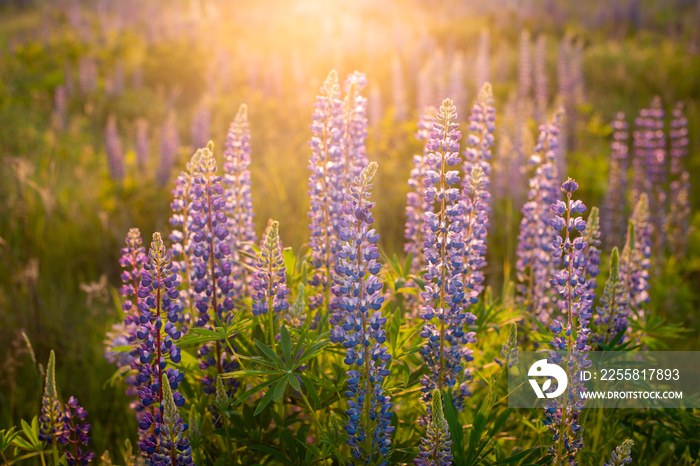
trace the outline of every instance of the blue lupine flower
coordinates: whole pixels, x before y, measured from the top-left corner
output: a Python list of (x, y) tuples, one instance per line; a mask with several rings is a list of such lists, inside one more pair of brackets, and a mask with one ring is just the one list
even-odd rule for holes
[(530, 165), (535, 166), (535, 172), (529, 183), (528, 200), (522, 208), (523, 216), (518, 237), (516, 270), (518, 281), (518, 301), (543, 322), (547, 321), (551, 312), (552, 296), (549, 279), (554, 267), (551, 249), (550, 220), (554, 217), (549, 206), (559, 198), (557, 187), (557, 154), (559, 147), (558, 139), (562, 114), (558, 111), (551, 122), (541, 126), (537, 144), (534, 149), (535, 153), (530, 159)]
[(628, 156), (629, 151), (628, 146), (628, 126), (623, 112), (618, 112), (612, 125), (613, 131), (609, 161), (608, 189), (604, 198), (603, 207), (602, 225), (605, 239), (607, 245), (620, 245), (624, 239), (624, 228), (626, 221), (626, 197), (628, 182), (628, 167), (629, 163)]
[(181, 466), (193, 464), (192, 457), (192, 451), (188, 438), (183, 435), (188, 428), (188, 424), (183, 424), (183, 420), (179, 414), (178, 410), (170, 384), (163, 380), (163, 397), (160, 408), (162, 421), (156, 429), (156, 435), (158, 435), (158, 441), (157, 450), (151, 457), (147, 458), (146, 463), (149, 466)]
[[(178, 364), (181, 359), (181, 353), (175, 342), (180, 338), (181, 333), (176, 326), (180, 310), (177, 304), (178, 290), (174, 287), (178, 276), (172, 272), (172, 263), (164, 245), (160, 233), (155, 232), (148, 255), (150, 261), (144, 264), (139, 291), (140, 328), (137, 332), (137, 336), (142, 342), (137, 348), (140, 366), (137, 382), (138, 394), (143, 408), (157, 407), (163, 398), (161, 381), (164, 376), (169, 380), (171, 388), (175, 389), (184, 378), (184, 374), (173, 368), (166, 369), (167, 359)], [(143, 414), (139, 421), (141, 432), (140, 449), (150, 456), (154, 451), (155, 438), (150, 427), (155, 424), (156, 428), (160, 422), (160, 416), (156, 408)], [(182, 406), (186, 400), (176, 391), (174, 395), (176, 405)]]
[(631, 451), (634, 444), (633, 439), (626, 439), (622, 444), (616, 447), (612, 453), (610, 462), (604, 462), (602, 466), (621, 466), (627, 464), (631, 464), (632, 460), (631, 455)]
[[(226, 201), (221, 183), (223, 177), (215, 175), (217, 168), (213, 153), (213, 143), (209, 142), (208, 148), (200, 149), (199, 166), (194, 177), (191, 192), (191, 254), (193, 297), (199, 316), (196, 324), (201, 327), (211, 328), (231, 319), (234, 303), (231, 297), (233, 286), (231, 279), (232, 266), (229, 259), (231, 252), (227, 239), (229, 233), (226, 212)], [(235, 370), (239, 365), (227, 345), (223, 345), (217, 341), (214, 349), (207, 344), (200, 347), (198, 354), (202, 371), (215, 366), (217, 374)], [(214, 377), (208, 374), (202, 378), (206, 393), (215, 394)], [(233, 387), (238, 386), (234, 378), (226, 381)]]
[[(456, 109), (450, 99), (444, 99), (431, 133), (427, 161), (429, 167), (425, 175), (425, 201), (436, 206), (424, 215), (424, 253), (427, 264), (425, 278), (427, 284), (421, 296), (424, 304), (421, 310), (421, 316), (426, 322), (420, 335), (428, 340), (420, 351), (430, 372), (421, 377), (423, 400), (428, 402), (434, 389), (453, 388), (463, 374), (462, 359), (470, 360), (470, 356), (464, 352), (466, 344), (473, 341), (473, 334), (463, 332), (464, 324), (471, 325), (475, 319), (472, 313), (464, 314), (464, 282), (462, 277), (464, 256), (463, 221), (463, 209), (460, 202), (461, 196), (458, 187), (460, 180), (457, 170), (449, 170), (461, 162), (459, 155), (459, 142), (461, 135), (458, 129)], [(437, 317), (437, 324), (433, 322)]]
[(414, 465), (419, 466), (450, 466), (452, 462), (451, 446), (452, 442), (448, 424), (443, 412), (443, 404), (441, 394), (439, 390), (434, 390), (432, 397), (432, 403), (431, 416), (427, 426), (426, 437), (422, 438), (419, 446), (420, 450), (418, 457), (414, 459)]
[(63, 415), (63, 422), (66, 427), (64, 435), (58, 439), (65, 447), (66, 459), (69, 466), (82, 465), (86, 465), (94, 459), (94, 452), (90, 451), (83, 451), (83, 447), (87, 446), (90, 441), (89, 432), (90, 424), (84, 422), (87, 416), (87, 411), (79, 405), (77, 399), (71, 396), (65, 407), (65, 411)]
[(39, 434), (39, 439), (50, 444), (58, 440), (64, 433), (65, 428), (55, 380), (55, 355), (53, 350), (51, 350), (46, 370), (46, 377), (44, 391), (42, 398), (42, 403), (41, 414), (39, 418), (40, 425)]
[(290, 291), (286, 285), (286, 269), (283, 260), (281, 242), (279, 236), (279, 222), (273, 220), (266, 231), (265, 238), (257, 258), (253, 282), (252, 313), (257, 316), (271, 313), (276, 314), (289, 310), (288, 295)]
[[(586, 359), (586, 352), (590, 350), (589, 342), (590, 334), (589, 322), (591, 315), (586, 273), (586, 223), (581, 216), (586, 210), (586, 206), (580, 201), (572, 199), (572, 195), (578, 188), (578, 184), (570, 178), (563, 184), (561, 190), (566, 194), (566, 202), (558, 200), (550, 205), (555, 217), (550, 222), (551, 226), (557, 233), (553, 241), (552, 255), (560, 261), (560, 268), (549, 281), (559, 295), (557, 316), (563, 314), (567, 321), (562, 322), (559, 317), (552, 317), (550, 328), (554, 335), (552, 346), (557, 351), (566, 352), (568, 356), (553, 353), (552, 359), (558, 364), (563, 360), (572, 374), (591, 365)], [(577, 393), (581, 388), (581, 381), (575, 376), (568, 384), (567, 389), (569, 404), (562, 404), (560, 399), (549, 400), (545, 405), (545, 421), (554, 435), (555, 445), (550, 450), (560, 462), (567, 458), (572, 462), (577, 452), (583, 447), (582, 428), (579, 422), (579, 414), (583, 406), (583, 401), (577, 398)], [(564, 231), (563, 238), (558, 232)], [(575, 332), (576, 340), (572, 339)]]
[(670, 249), (673, 255), (679, 260), (684, 257), (690, 232), (689, 221), (691, 213), (690, 196), (690, 175), (684, 168), (683, 161), (688, 155), (689, 140), (688, 121), (684, 113), (684, 105), (679, 102), (674, 108), (669, 130), (670, 148), (670, 173), (673, 178), (670, 185), (669, 197), (672, 201), (667, 219), (667, 229)]
[(624, 333), (627, 329), (628, 323), (627, 319), (629, 312), (626, 292), (623, 281), (620, 274), (620, 262), (618, 248), (616, 247), (612, 249), (610, 271), (597, 311), (597, 315), (594, 322), (599, 330), (594, 340), (604, 343), (609, 343), (619, 332), (623, 332), (623, 336), (619, 342), (624, 342)]
[(628, 235), (622, 257), (622, 265), (620, 271), (628, 296), (630, 305), (639, 318), (644, 318), (644, 308), (649, 299), (650, 278), (649, 273), (651, 266), (652, 245), (651, 228), (649, 221), (649, 210), (646, 194), (642, 193), (639, 198), (630, 221), (631, 226), (628, 230)]
[(595, 291), (597, 287), (596, 278), (600, 272), (601, 239), (599, 215), (599, 209), (593, 206), (586, 222), (586, 232), (584, 240), (587, 245), (585, 253), (586, 261), (585, 272), (588, 278), (587, 286), (588, 292), (587, 300), (592, 304), (595, 300), (597, 296)]
[(308, 191), (310, 202), (309, 222), (310, 234), (309, 246), (311, 250), (311, 264), (314, 271), (309, 281), (310, 285), (318, 289), (319, 293), (310, 298), (309, 307), (313, 310), (328, 304), (330, 300), (330, 288), (333, 280), (332, 259), (338, 243), (337, 226), (342, 209), (343, 195), (342, 152), (341, 141), (343, 134), (343, 102), (340, 98), (340, 89), (336, 71), (332, 70), (326, 79), (316, 100), (311, 128), (312, 136), (309, 144), (312, 150), (309, 162), (309, 168), (312, 172), (309, 178)]
[(376, 245), (379, 237), (371, 227), (374, 221), (371, 210), (374, 205), (370, 200), (373, 178), (377, 170), (377, 164), (372, 161), (354, 181), (347, 196), (341, 221), (340, 246), (338, 250), (335, 280), (332, 290), (334, 297), (331, 306), (334, 313), (331, 322), (335, 326), (331, 331), (331, 340), (337, 343), (341, 342), (346, 349), (345, 364), (349, 366), (348, 374), (348, 389), (344, 394), (349, 398), (348, 421), (345, 428), (349, 436), (347, 442), (351, 447), (353, 455), (362, 464), (388, 464), (383, 458), (387, 456), (391, 444), (390, 435), (395, 428), (390, 425), (392, 404), (381, 383), (389, 374), (387, 366), (392, 357), (382, 345), (386, 340), (386, 334), (383, 328), (387, 318), (382, 317), (381, 309), (384, 298), (381, 293), (382, 284), (377, 277), (380, 269), (378, 249)]
[(428, 166), (426, 160), (430, 152), (427, 147), (430, 134), (435, 122), (435, 109), (430, 107), (420, 116), (416, 138), (420, 141), (425, 141), (423, 155), (413, 155), (413, 166), (408, 183), (410, 189), (407, 195), (406, 215), (404, 251), (408, 254), (412, 254), (412, 261), (411, 266), (412, 272), (417, 273), (425, 267), (425, 261), (423, 255), (423, 215), (432, 208), (432, 202), (424, 201), (424, 179)]
[(252, 266), (253, 262), (250, 258), (253, 253), (252, 245), (256, 240), (251, 189), (251, 176), (248, 168), (251, 161), (250, 132), (247, 116), (247, 106), (242, 103), (229, 129), (226, 141), (224, 155), (224, 174), (223, 183), (225, 190), (227, 220), (227, 227), (229, 231), (228, 242), (231, 252), (230, 261), (232, 268), (231, 276), (233, 284), (233, 294), (236, 299), (241, 299), (251, 279), (246, 271), (246, 265)]
[(342, 160), (345, 176), (344, 191), (346, 195), (349, 188), (356, 177), (360, 175), (367, 163), (365, 143), (368, 135), (367, 99), (359, 93), (367, 86), (367, 79), (364, 73), (355, 71), (348, 76), (344, 84), (346, 95), (343, 102), (343, 140), (342, 147), (343, 153)]

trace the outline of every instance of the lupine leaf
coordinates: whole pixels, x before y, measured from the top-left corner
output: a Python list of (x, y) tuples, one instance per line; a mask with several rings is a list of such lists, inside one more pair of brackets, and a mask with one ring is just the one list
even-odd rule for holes
[(286, 326), (282, 325), (280, 329), (280, 342), (283, 354), (285, 358), (287, 367), (292, 367), (293, 363), (291, 356), (292, 352), (292, 345), (290, 336)]
[(278, 367), (282, 368), (286, 367), (283, 360), (268, 346), (256, 339), (255, 344), (261, 352), (265, 354), (270, 360), (278, 364)]
[[(257, 416), (273, 399), (274, 394), (278, 390), (267, 390), (265, 394), (258, 404), (253, 416)], [(283, 383), (286, 388), (286, 381), (282, 382), (278, 382), (279, 384)]]

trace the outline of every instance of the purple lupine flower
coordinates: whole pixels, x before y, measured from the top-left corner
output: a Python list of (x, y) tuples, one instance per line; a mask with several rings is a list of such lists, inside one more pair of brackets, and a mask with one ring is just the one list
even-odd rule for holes
[(548, 104), (548, 80), (546, 62), (546, 54), (547, 44), (546, 37), (540, 33), (535, 43), (534, 52), (534, 88), (535, 110), (535, 120), (539, 122), (544, 120), (546, 116)]
[(247, 115), (247, 106), (243, 103), (239, 108), (236, 116), (229, 129), (225, 145), (223, 169), (224, 173), (223, 184), (225, 189), (226, 211), (228, 219), (227, 225), (229, 230), (228, 243), (231, 250), (230, 262), (232, 267), (231, 273), (234, 299), (241, 299), (250, 282), (250, 278), (245, 265), (252, 266), (253, 244), (256, 240), (251, 189), (251, 177), (249, 167), (251, 160), (250, 133)]
[(310, 310), (320, 309), (323, 314), (330, 301), (330, 289), (333, 277), (332, 257), (336, 249), (338, 240), (337, 227), (342, 208), (342, 191), (343, 175), (341, 169), (343, 122), (342, 117), (343, 103), (340, 99), (340, 91), (336, 70), (331, 70), (321, 89), (321, 94), (317, 97), (313, 114), (312, 137), (309, 143), (312, 150), (309, 162), (309, 168), (312, 172), (309, 178), (310, 211), (308, 215), (310, 231), (311, 264), (314, 271), (309, 281), (310, 285), (317, 288), (318, 293), (309, 299)]
[(607, 245), (620, 245), (623, 240), (623, 232), (626, 215), (626, 197), (628, 182), (628, 126), (623, 112), (618, 112), (615, 120), (612, 124), (613, 134), (609, 164), (608, 189), (603, 201), (604, 211), (602, 226)]
[(85, 465), (94, 459), (94, 452), (90, 451), (83, 451), (83, 448), (90, 443), (89, 431), (91, 427), (89, 423), (84, 422), (87, 416), (87, 411), (79, 405), (77, 399), (71, 396), (65, 407), (65, 411), (63, 415), (63, 422), (66, 427), (65, 433), (59, 440), (65, 447), (66, 459), (69, 466), (81, 465)]
[(290, 291), (286, 285), (286, 270), (283, 259), (281, 242), (279, 236), (279, 222), (271, 221), (267, 230), (260, 252), (257, 257), (253, 282), (252, 311), (255, 316), (271, 313), (273, 316), (289, 309), (288, 295)]
[(620, 271), (629, 300), (629, 304), (636, 314), (633, 318), (644, 318), (644, 307), (649, 300), (649, 271), (651, 267), (652, 244), (651, 229), (649, 222), (649, 209), (646, 194), (641, 194), (630, 220), (626, 242), (622, 255), (622, 263)]
[[(221, 184), (222, 177), (216, 175), (217, 166), (213, 153), (213, 143), (210, 142), (206, 148), (200, 149), (199, 166), (192, 181), (190, 214), (191, 218), (190, 236), (192, 257), (190, 258), (192, 269), (193, 300), (199, 315), (196, 321), (196, 326), (209, 328), (231, 320), (234, 304), (231, 295), (233, 285), (230, 276), (232, 269), (229, 258), (231, 251), (227, 241), (228, 232), (224, 190)], [(238, 363), (228, 347), (217, 340), (215, 349), (206, 344), (199, 347), (200, 367), (204, 371), (211, 367), (216, 367), (216, 373), (230, 372), (238, 367)], [(215, 394), (214, 377), (208, 374), (202, 378), (206, 393)], [(226, 379), (232, 388), (238, 385), (235, 379)]]
[[(144, 264), (138, 296), (141, 300), (139, 306), (141, 326), (136, 335), (142, 342), (137, 348), (140, 366), (137, 378), (138, 395), (141, 401), (142, 410), (147, 411), (139, 419), (140, 438), (139, 446), (146, 456), (151, 456), (155, 452), (157, 439), (154, 432), (158, 429), (161, 419), (158, 407), (163, 398), (163, 388), (161, 382), (166, 376), (172, 389), (176, 389), (184, 379), (184, 374), (173, 368), (166, 368), (168, 359), (177, 365), (181, 359), (181, 353), (175, 342), (180, 338), (181, 333), (175, 325), (180, 310), (177, 304), (178, 292), (176, 288), (177, 274), (172, 273), (172, 264), (160, 234), (155, 232), (148, 254), (149, 262)], [(175, 402), (179, 407), (185, 403), (185, 398), (178, 392), (174, 393)]]
[(458, 187), (460, 180), (458, 170), (449, 170), (461, 162), (458, 151), (461, 134), (458, 130), (456, 109), (450, 99), (445, 99), (437, 114), (437, 120), (434, 124), (428, 147), (430, 152), (427, 158), (428, 169), (425, 176), (425, 201), (436, 206), (424, 215), (424, 253), (427, 264), (425, 278), (427, 284), (421, 296), (423, 300), (420, 317), (426, 321), (420, 336), (428, 340), (420, 351), (430, 372), (421, 378), (423, 400), (428, 402), (434, 389), (453, 388), (463, 374), (462, 359), (472, 360), (465, 352), (465, 345), (473, 341), (473, 333), (464, 333), (464, 324), (471, 325), (476, 320), (473, 314), (464, 312), (463, 269), (464, 254), (463, 229), (463, 211), (460, 201), (461, 197)]
[(452, 462), (451, 446), (452, 442), (448, 424), (443, 412), (443, 403), (441, 393), (437, 388), (433, 393), (432, 398), (432, 403), (431, 416), (427, 426), (426, 437), (422, 438), (419, 446), (420, 450), (418, 457), (414, 459), (414, 466), (450, 466)]
[(596, 336), (591, 340), (603, 343), (610, 343), (617, 334), (622, 332), (623, 336), (618, 343), (624, 342), (624, 334), (628, 326), (628, 319), (629, 310), (625, 286), (620, 274), (620, 262), (618, 248), (614, 246), (611, 256), (610, 272), (597, 310), (597, 314), (594, 323), (598, 330)]
[(391, 65), (392, 101), (394, 109), (394, 117), (395, 121), (400, 122), (405, 120), (408, 115), (405, 79), (403, 73), (401, 62), (398, 56), (394, 54)]
[(153, 454), (152, 458), (148, 458), (146, 463), (155, 466), (183, 466), (193, 464), (192, 457), (192, 451), (188, 438), (183, 435), (188, 428), (188, 424), (183, 424), (183, 420), (178, 412), (178, 406), (174, 400), (174, 396), (169, 384), (165, 379), (162, 381), (163, 391), (163, 397), (160, 408), (162, 421), (158, 427), (158, 440), (157, 451)]
[(684, 257), (691, 229), (689, 222), (691, 213), (690, 198), (690, 175), (684, 168), (683, 161), (687, 157), (689, 142), (688, 121), (684, 113), (684, 105), (679, 102), (674, 108), (669, 130), (670, 148), (669, 152), (670, 158), (670, 173), (673, 178), (670, 185), (670, 208), (666, 223), (666, 230), (669, 240), (669, 246), (672, 253), (678, 260)]
[(475, 65), (475, 89), (481, 89), (484, 84), (490, 81), (489, 77), (490, 75), (490, 37), (488, 29), (481, 30), (477, 47), (477, 53)]
[(373, 179), (377, 170), (377, 163), (371, 162), (354, 180), (344, 206), (340, 237), (342, 244), (337, 253), (336, 273), (331, 307), (334, 313), (331, 322), (335, 326), (331, 331), (331, 340), (337, 343), (341, 342), (346, 349), (345, 364), (349, 366), (348, 375), (348, 389), (345, 393), (349, 400), (348, 419), (345, 429), (349, 435), (347, 441), (355, 458), (366, 463), (386, 465), (391, 442), (390, 435), (395, 429), (389, 424), (393, 415), (391, 409), (393, 405), (382, 387), (383, 380), (389, 375), (388, 365), (391, 359), (386, 347), (381, 345), (386, 341), (386, 334), (382, 326), (387, 322), (380, 311), (383, 303), (382, 285), (377, 276), (380, 269), (378, 249), (376, 245), (379, 237), (371, 226), (374, 221), (371, 210), (375, 204), (370, 201)]
[(170, 111), (165, 121), (161, 127), (160, 136), (160, 159), (158, 168), (156, 172), (156, 181), (160, 186), (164, 186), (169, 182), (171, 173), (180, 145), (179, 135), (176, 124), (176, 117), (174, 111)]
[(518, 97), (520, 101), (531, 98), (533, 76), (531, 42), (529, 31), (523, 30), (520, 35), (519, 54), (519, 63)]
[(587, 298), (591, 304), (597, 297), (595, 290), (597, 287), (596, 278), (600, 272), (601, 238), (599, 216), (599, 209), (593, 206), (586, 222), (587, 226), (586, 233), (584, 239), (587, 245), (585, 253), (586, 263), (585, 272), (589, 279), (587, 286), (588, 294)]
[[(495, 119), (496, 121), (491, 83), (484, 83), (472, 108), (468, 127), (470, 134), (466, 141), (467, 147), (464, 152), (464, 159), (463, 168), (465, 175), (461, 186), (465, 188), (471, 184), (470, 177), (473, 169), (478, 166), (481, 170), (483, 176), (485, 209), (487, 214), (491, 210), (490, 203), (491, 196), (488, 190), (491, 184), (490, 180), (491, 170), (492, 148), (494, 143)], [(486, 227), (488, 227), (488, 217), (486, 220)]]
[(150, 148), (149, 135), (149, 124), (147, 120), (143, 118), (136, 119), (135, 138), (135, 152), (139, 168), (142, 172), (148, 165)]
[(626, 439), (622, 444), (616, 447), (612, 453), (610, 462), (604, 462), (602, 466), (622, 466), (627, 464), (631, 464), (632, 460), (631, 455), (632, 445), (633, 447), (634, 443), (632, 439)]
[(118, 131), (116, 117), (111, 114), (108, 118), (105, 130), (105, 145), (110, 175), (113, 180), (122, 180), (124, 177), (124, 157)]
[(665, 112), (658, 96), (652, 100), (651, 106), (648, 110), (648, 117), (651, 130), (648, 134), (650, 147), (646, 154), (647, 158), (645, 163), (648, 182), (648, 189), (647, 193), (649, 205), (649, 210), (655, 214), (650, 220), (653, 248), (656, 264), (661, 264), (665, 245), (665, 236), (664, 228), (666, 220), (667, 202), (667, 196), (666, 187), (668, 179), (667, 166), (666, 138), (664, 132), (664, 125)]
[(211, 115), (211, 111), (204, 99), (196, 108), (191, 123), (191, 143), (194, 148), (198, 148), (205, 147), (210, 138)]
[[(550, 222), (551, 227), (557, 232), (552, 243), (552, 256), (561, 261), (561, 267), (551, 278), (550, 283), (557, 291), (561, 298), (557, 303), (560, 311), (551, 319), (550, 328), (554, 336), (552, 343), (553, 349), (561, 353), (553, 353), (552, 360), (558, 364), (567, 364), (571, 374), (576, 374), (591, 364), (586, 358), (586, 354), (591, 348), (589, 344), (590, 330), (588, 326), (592, 315), (590, 311), (591, 304), (588, 299), (586, 269), (586, 222), (580, 215), (586, 212), (586, 207), (580, 200), (572, 201), (572, 195), (578, 188), (578, 184), (570, 178), (563, 184), (561, 190), (566, 194), (566, 202), (558, 200), (550, 205), (555, 217)], [(545, 403), (545, 423), (554, 435), (555, 446), (550, 447), (550, 453), (554, 454), (557, 465), (566, 459), (573, 463), (576, 453), (583, 447), (582, 428), (579, 421), (579, 414), (583, 407), (583, 401), (576, 396), (581, 389), (581, 380), (576, 376), (569, 380), (567, 387), (568, 394), (563, 403), (558, 397)], [(559, 314), (563, 314), (566, 320), (562, 322)], [(563, 229), (564, 237), (558, 235)], [(562, 356), (561, 352), (565, 352), (567, 356)], [(575, 332), (576, 340), (572, 339)]]
[(346, 94), (343, 105), (343, 137), (342, 142), (344, 175), (345, 181), (342, 192), (347, 193), (354, 179), (361, 174), (363, 169), (367, 164), (365, 141), (367, 137), (367, 99), (359, 93), (367, 86), (367, 79), (364, 73), (355, 71), (349, 75), (345, 82), (344, 87)]
[(541, 126), (535, 152), (530, 159), (530, 164), (536, 167), (535, 172), (529, 183), (528, 200), (522, 208), (523, 216), (518, 237), (516, 271), (519, 284), (517, 285), (518, 301), (526, 307), (527, 311), (536, 315), (541, 322), (547, 321), (551, 312), (550, 306), (552, 299), (549, 278), (553, 270), (553, 260), (551, 254), (550, 234), (548, 229), (553, 216), (549, 206), (560, 198), (555, 189), (557, 178), (557, 165), (556, 161), (561, 113), (556, 113), (552, 122)]
[(407, 195), (406, 216), (407, 217), (404, 234), (405, 241), (403, 250), (408, 254), (412, 254), (411, 271), (417, 273), (424, 268), (425, 264), (423, 253), (423, 218), (425, 213), (431, 210), (433, 203), (424, 200), (424, 179), (428, 168), (427, 158), (430, 153), (428, 147), (430, 133), (436, 120), (434, 108), (429, 107), (419, 119), (416, 137), (419, 141), (425, 141), (423, 155), (413, 155), (413, 166), (408, 183), (410, 189)]
[[(194, 179), (198, 175), (201, 156), (201, 151), (197, 151), (187, 163), (186, 168), (175, 180), (175, 187), (172, 191), (173, 199), (170, 206), (173, 213), (169, 221), (172, 228), (169, 238), (171, 242), (169, 252), (173, 259), (173, 272), (178, 274), (178, 279), (184, 280), (185, 285), (178, 297), (179, 305), (183, 310), (182, 314), (181, 331), (186, 331), (185, 325), (193, 324), (195, 313), (195, 302), (192, 295), (194, 289), (193, 284), (195, 278), (192, 263), (193, 252), (192, 247), (193, 243), (191, 231), (192, 229), (191, 202)], [(178, 288), (181, 283), (177, 282)]]
[(63, 419), (63, 415), (58, 397), (57, 388), (55, 378), (55, 353), (51, 349), (48, 363), (46, 369), (46, 375), (44, 391), (42, 398), (41, 414), (39, 418), (40, 427), (39, 430), (39, 440), (44, 441), (51, 445), (55, 441), (59, 441), (64, 434), (65, 426)]

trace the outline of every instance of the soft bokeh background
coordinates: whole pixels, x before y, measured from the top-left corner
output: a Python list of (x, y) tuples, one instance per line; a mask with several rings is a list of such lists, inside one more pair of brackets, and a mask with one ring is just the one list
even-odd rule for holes
[[(501, 1), (356, 0), (120, 1), (0, 1), (0, 345), (0, 428), (33, 416), (40, 404), (43, 366), (52, 347), (57, 352), (58, 382), (63, 392), (75, 394), (90, 411), (94, 449), (99, 452), (136, 431), (124, 392), (107, 384), (114, 368), (104, 359), (101, 340), (118, 316), (111, 296), (119, 282), (118, 252), (129, 226), (139, 226), (147, 239), (153, 231), (166, 230), (173, 181), (195, 148), (211, 139), (221, 149), (228, 126), (241, 103), (248, 104), (253, 152), (251, 170), (258, 233), (270, 218), (279, 219), (283, 243), (300, 251), (308, 238), (306, 190), (309, 128), (314, 97), (329, 70), (336, 69), (342, 79), (355, 69), (367, 73), (371, 128), (368, 141), (368, 159), (379, 162), (375, 216), (384, 252), (402, 255), (405, 196), (412, 155), (422, 149), (414, 137), (420, 107), (452, 96), (465, 120), (481, 79), (493, 82), (498, 122), (495, 157), (505, 167), (514, 151), (531, 152), (539, 121), (518, 108), (518, 82), (521, 71), (532, 65), (535, 44), (541, 41), (547, 80), (547, 115), (562, 104), (567, 110), (567, 173), (582, 184), (581, 197), (588, 205), (598, 205), (605, 194), (612, 118), (623, 110), (629, 121), (658, 94), (668, 113), (676, 101), (684, 101), (690, 129), (690, 153), (685, 166), (695, 180), (700, 172), (700, 4), (693, 0), (656, 1)], [(683, 340), (660, 341), (673, 349), (698, 349), (700, 241), (697, 231), (691, 236), (689, 253), (682, 261), (668, 260), (653, 285), (652, 307), (667, 320), (690, 329)], [(523, 195), (511, 197), (513, 214), (502, 200), (493, 215), (496, 232), (489, 237), (488, 281), (497, 290), (508, 278)], [(527, 180), (506, 169), (494, 172), (494, 184), (523, 193)], [(107, 146), (118, 141), (124, 171), (110, 167)], [(700, 186), (692, 189), (693, 225), (700, 228)], [(523, 64), (523, 41), (529, 41), (530, 62)], [(166, 162), (169, 151), (175, 151), (172, 167)]]

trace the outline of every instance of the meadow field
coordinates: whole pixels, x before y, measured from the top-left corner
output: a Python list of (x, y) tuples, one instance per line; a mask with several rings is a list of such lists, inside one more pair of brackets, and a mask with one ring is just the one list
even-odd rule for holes
[(700, 465), (700, 408), (587, 409), (583, 403), (554, 402), (547, 408), (508, 408), (508, 372), (521, 351), (564, 350), (570, 367), (585, 368), (586, 352), (700, 351), (700, 161), (700, 2), (693, 0), (552, 1), (364, 0), (148, 0), (0, 0), (0, 460), (1, 464), (442, 465)]

